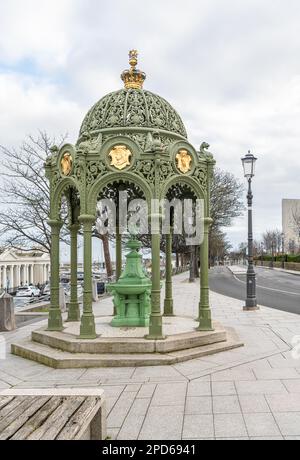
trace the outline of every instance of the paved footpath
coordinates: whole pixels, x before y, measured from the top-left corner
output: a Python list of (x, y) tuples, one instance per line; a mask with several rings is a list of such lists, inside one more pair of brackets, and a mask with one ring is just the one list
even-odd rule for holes
[[(300, 439), (300, 344), (293, 349), (294, 340), (300, 342), (300, 316), (264, 307), (259, 312), (246, 312), (242, 310), (243, 302), (211, 292), (211, 299), (214, 319), (236, 330), (246, 346), (242, 348), (170, 366), (127, 368), (77, 369), (55, 370), (9, 354), (9, 344), (29, 335), (32, 330), (41, 327), (42, 323), (27, 326), (13, 333), (1, 334), (7, 342), (7, 358), (0, 361), (0, 388), (94, 387), (99, 386), (105, 390), (108, 404), (108, 420), (109, 436), (113, 439), (173, 440), (184, 439)], [(199, 299), (199, 283), (187, 283), (187, 273), (174, 277), (174, 290), (175, 310), (178, 314), (196, 317)], [(95, 305), (96, 315), (112, 314), (111, 299), (103, 299)]]

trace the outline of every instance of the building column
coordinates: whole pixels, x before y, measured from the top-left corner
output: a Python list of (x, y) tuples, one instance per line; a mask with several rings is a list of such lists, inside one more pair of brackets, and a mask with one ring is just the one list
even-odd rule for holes
[(49, 280), (49, 269), (48, 264), (45, 264), (45, 276), (44, 283), (47, 283)]
[(213, 329), (211, 316), (211, 312), (209, 300), (209, 278), (208, 274), (209, 270), (209, 228), (213, 220), (209, 218), (204, 218), (204, 237), (202, 245), (200, 247), (200, 263), (201, 267), (200, 282), (200, 292), (199, 315), (199, 324), (198, 331), (212, 331)]
[(26, 264), (24, 267), (24, 284), (29, 284), (28, 278), (29, 279), (28, 275), (29, 275), (28, 265)]
[(32, 284), (34, 283), (33, 278), (33, 266), (31, 263), (29, 266), (29, 283)]
[(17, 267), (16, 283), (17, 284), (16, 287), (18, 288), (20, 285), (20, 276), (21, 268), (19, 264)]
[(63, 225), (63, 222), (59, 220), (49, 220), (48, 222), (51, 229), (51, 287), (50, 304), (48, 324), (48, 331), (63, 331), (62, 317), (59, 301), (59, 280), (60, 282), (59, 273), (59, 258), (60, 250), (59, 252), (60, 231)]
[(78, 232), (80, 228), (80, 224), (73, 224), (68, 228), (70, 229), (71, 249), (71, 258), (70, 262), (71, 268), (71, 278), (70, 282), (71, 288), (70, 301), (68, 304), (68, 317), (67, 321), (71, 322), (75, 322), (80, 321), (80, 310), (78, 300), (78, 295), (77, 286), (78, 282), (77, 279), (77, 275), (78, 253), (77, 255), (78, 247)]
[(13, 265), (11, 265), (10, 272), (10, 288), (12, 289), (14, 288), (15, 278), (15, 266)]
[(7, 289), (7, 265), (4, 265), (3, 268), (3, 288), (6, 289)]
[(7, 277), (7, 289), (9, 289), (9, 291), (12, 287), (13, 278), (12, 269), (12, 265), (9, 265), (9, 273)]
[(174, 316), (173, 306), (172, 287), (172, 231), (172, 227), (169, 232), (166, 236), (166, 276), (165, 289), (164, 312), (164, 316)]
[(151, 309), (149, 329), (149, 335), (145, 337), (148, 339), (165, 339), (165, 336), (163, 334), (162, 319), (161, 308), (161, 298), (160, 263), (160, 243), (161, 239), (160, 230), (160, 217), (159, 210), (157, 210), (156, 214), (152, 215), (152, 229), (151, 227), (152, 235), (152, 280), (151, 303)]
[(83, 306), (83, 314), (81, 318), (80, 338), (85, 339), (92, 339), (96, 338), (95, 321), (92, 305), (92, 227), (95, 221), (95, 216), (89, 215), (83, 215), (79, 217), (79, 221), (83, 226), (84, 250), (84, 283)]
[(21, 282), (23, 286), (25, 283), (25, 266), (23, 265), (21, 265)]

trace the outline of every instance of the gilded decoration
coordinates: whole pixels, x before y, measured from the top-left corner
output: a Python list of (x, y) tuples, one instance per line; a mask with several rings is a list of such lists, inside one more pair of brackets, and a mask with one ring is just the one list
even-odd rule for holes
[(146, 78), (146, 74), (140, 70), (136, 69), (136, 67), (138, 63), (138, 54), (137, 50), (131, 50), (129, 53), (129, 63), (131, 67), (129, 70), (125, 70), (122, 74), (121, 77), (124, 82), (125, 88), (128, 89), (132, 88), (133, 89), (142, 89), (143, 85), (144, 82)]
[(61, 169), (62, 173), (64, 176), (68, 176), (71, 174), (73, 165), (73, 160), (72, 156), (70, 152), (65, 152), (61, 160)]
[(192, 157), (187, 150), (183, 149), (181, 149), (176, 156), (177, 168), (184, 174), (185, 174), (191, 170), (192, 158)]
[(119, 170), (123, 170), (124, 169), (128, 166), (130, 166), (130, 160), (132, 156), (132, 152), (129, 150), (127, 146), (123, 145), (117, 145), (110, 151), (109, 156), (111, 159), (111, 166), (113, 166)]

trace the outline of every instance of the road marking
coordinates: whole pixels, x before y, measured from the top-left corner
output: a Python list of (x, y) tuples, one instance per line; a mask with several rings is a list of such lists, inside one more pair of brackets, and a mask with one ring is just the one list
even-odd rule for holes
[[(268, 290), (269, 290), (282, 293), (288, 294), (296, 296), (300, 296), (300, 293), (296, 293), (288, 291), (281, 290), (267, 287), (257, 284), (256, 286), (263, 289)], [(235, 274), (233, 274), (234, 278), (238, 281), (244, 284), (247, 284), (246, 281), (243, 281), (238, 278), (237, 277)]]

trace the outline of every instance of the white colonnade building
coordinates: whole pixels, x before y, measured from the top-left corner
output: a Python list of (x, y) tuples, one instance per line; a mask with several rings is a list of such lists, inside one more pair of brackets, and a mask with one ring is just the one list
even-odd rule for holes
[(0, 250), (0, 289), (14, 290), (20, 286), (30, 284), (43, 284), (49, 281), (50, 273), (50, 255), (37, 250), (30, 251), (20, 251), (13, 249)]

